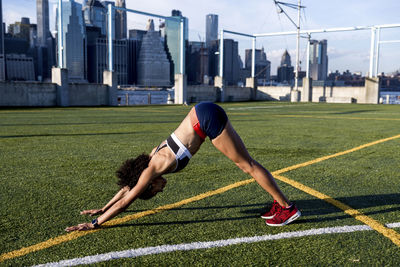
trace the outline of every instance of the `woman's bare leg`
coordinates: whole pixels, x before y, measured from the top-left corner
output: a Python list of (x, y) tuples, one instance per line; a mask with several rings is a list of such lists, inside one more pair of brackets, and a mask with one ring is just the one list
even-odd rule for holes
[(273, 177), (268, 170), (267, 170), (250, 156), (243, 142), (240, 137), (236, 132), (229, 121), (228, 121), (223, 131), (219, 136), (212, 140), (213, 145), (236, 164), (236, 165), (246, 173), (250, 174), (264, 190), (266, 190), (281, 206), (285, 207), (289, 207), (289, 201), (281, 191), (277, 185)]

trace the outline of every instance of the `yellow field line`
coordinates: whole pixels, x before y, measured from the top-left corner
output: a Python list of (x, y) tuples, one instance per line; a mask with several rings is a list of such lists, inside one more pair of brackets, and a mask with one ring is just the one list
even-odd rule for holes
[(347, 154), (368, 147), (381, 143), (392, 140), (400, 138), (400, 135), (396, 135), (391, 137), (382, 139), (362, 145), (351, 149), (340, 152), (330, 155), (322, 157), (302, 163), (290, 166), (274, 172), (274, 174), (278, 175), (289, 171), (303, 167), (323, 161), (332, 158)]
[[(162, 211), (168, 210), (215, 195), (225, 192), (234, 188), (239, 187), (254, 182), (254, 179), (247, 179), (215, 190), (206, 192), (202, 194), (171, 204), (165, 205), (154, 209), (141, 212), (112, 220), (104, 224), (104, 227), (108, 227), (120, 224), (125, 222), (161, 212)], [(53, 238), (43, 242), (6, 253), (0, 255), (0, 262), (17, 257), (18, 257), (56, 245), (76, 239), (82, 236), (96, 232), (102, 229), (93, 230), (84, 232), (74, 232)], [(271, 172), (275, 176), (279, 176), (279, 174), (320, 162), (328, 159), (350, 153), (364, 148), (394, 139), (400, 138), (400, 135), (396, 135), (388, 138), (382, 139), (369, 143), (341, 152), (330, 155), (292, 166), (277, 171)]]
[[(253, 179), (248, 179), (211, 191), (202, 194), (171, 204), (164, 205), (151, 210), (149, 210), (137, 213), (120, 218), (114, 219), (109, 221), (104, 224), (104, 227), (108, 227), (121, 224), (126, 222), (157, 213), (175, 208), (215, 195), (223, 193), (234, 188), (242, 186), (250, 183), (254, 181)], [(101, 230), (101, 228), (98, 229), (81, 232), (76, 231), (44, 241), (34, 245), (16, 250), (0, 255), (0, 262), (10, 259), (18, 257), (37, 251), (44, 249), (66, 242), (73, 240), (78, 238)]]
[(319, 192), (313, 189), (298, 182), (285, 177), (280, 175), (274, 175), (275, 179), (279, 180), (288, 184), (304, 192), (327, 202), (333, 205), (342, 210), (356, 219), (362, 222), (391, 240), (395, 244), (400, 247), (400, 234), (392, 229), (386, 227), (382, 224), (375, 220), (365, 215), (361, 212), (329, 196)]
[(393, 121), (400, 121), (400, 118), (375, 118), (357, 117), (353, 117), (335, 116), (323, 116), (305, 115), (270, 115), (273, 117), (279, 117), (298, 118), (308, 118), (327, 119), (340, 119), (359, 120), (374, 120)]

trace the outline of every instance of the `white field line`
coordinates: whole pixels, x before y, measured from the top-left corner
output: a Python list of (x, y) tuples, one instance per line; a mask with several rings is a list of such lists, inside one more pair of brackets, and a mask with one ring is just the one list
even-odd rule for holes
[(271, 109), (278, 108), (295, 107), (300, 107), (314, 105), (316, 104), (304, 104), (302, 105), (282, 105), (260, 106), (255, 106), (241, 107), (237, 107), (227, 108), (227, 110), (241, 110), (258, 109)]
[[(356, 225), (354, 226), (347, 226), (335, 227), (319, 228), (307, 230), (282, 233), (271, 235), (256, 236), (213, 241), (188, 243), (172, 245), (165, 245), (118, 251), (72, 259), (38, 265), (35, 266), (73, 266), (85, 264), (92, 264), (100, 262), (125, 258), (133, 258), (147, 255), (151, 255), (179, 251), (185, 251), (201, 249), (207, 249), (227, 246), (248, 243), (254, 243), (258, 242), (292, 238), (310, 236), (329, 234), (346, 233), (361, 231), (369, 231), (373, 229), (366, 225)], [(400, 222), (387, 224), (385, 225), (389, 228), (395, 228), (400, 227)]]

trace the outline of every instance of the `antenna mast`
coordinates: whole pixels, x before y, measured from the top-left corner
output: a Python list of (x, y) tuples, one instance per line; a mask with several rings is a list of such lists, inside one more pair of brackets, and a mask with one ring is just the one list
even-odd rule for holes
[[(296, 28), (297, 30), (296, 51), (296, 57), (295, 78), (295, 90), (298, 91), (298, 82), (300, 66), (299, 56), (300, 44), (300, 24), (301, 12), (301, 8), (305, 8), (305, 6), (301, 6), (301, 0), (298, 0), (298, 4), (297, 5), (289, 3), (282, 2), (274, 0), (275, 5), (279, 8), (278, 13), (284, 13), (286, 16), (292, 23)], [(297, 21), (297, 25), (283, 9), (280, 5), (285, 6), (293, 9), (297, 9), (298, 13)]]

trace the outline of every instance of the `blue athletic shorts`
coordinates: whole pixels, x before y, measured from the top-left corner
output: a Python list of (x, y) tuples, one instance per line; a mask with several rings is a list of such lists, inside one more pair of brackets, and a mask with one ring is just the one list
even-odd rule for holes
[(201, 102), (195, 106), (196, 115), (199, 121), (200, 127), (201, 129), (211, 140), (219, 136), (225, 127), (228, 120), (228, 118), (224, 110), (219, 106), (211, 102)]

